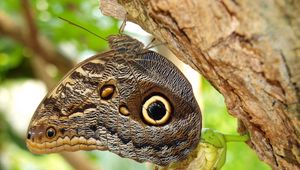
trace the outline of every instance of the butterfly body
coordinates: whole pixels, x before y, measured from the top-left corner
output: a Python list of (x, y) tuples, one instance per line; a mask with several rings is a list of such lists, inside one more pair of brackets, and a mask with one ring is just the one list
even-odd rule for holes
[(140, 162), (149, 161), (159, 165), (165, 165), (183, 159), (195, 148), (199, 141), (201, 128), (201, 113), (192, 91), (191, 85), (180, 71), (169, 61), (157, 53), (146, 49), (141, 42), (126, 35), (115, 35), (108, 38), (111, 50), (94, 56), (80, 63), (66, 75), (60, 83), (46, 96), (37, 109), (28, 128), (27, 145), (30, 150), (35, 153), (47, 153), (65, 151), (90, 150), (109, 150), (121, 156), (133, 159)]

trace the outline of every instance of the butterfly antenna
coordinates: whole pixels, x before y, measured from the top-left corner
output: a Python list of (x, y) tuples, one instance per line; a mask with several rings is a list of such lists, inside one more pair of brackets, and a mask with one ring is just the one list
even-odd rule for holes
[(91, 31), (86, 28), (83, 27), (73, 22), (61, 17), (57, 17), (60, 19), (64, 21), (69, 23), (70, 24), (80, 28), (90, 33), (103, 40), (108, 41), (108, 40)]

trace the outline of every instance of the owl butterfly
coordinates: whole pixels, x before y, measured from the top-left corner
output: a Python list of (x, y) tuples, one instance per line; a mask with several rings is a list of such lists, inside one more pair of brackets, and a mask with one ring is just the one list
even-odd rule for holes
[(201, 113), (192, 91), (191, 85), (180, 71), (169, 61), (158, 53), (148, 50), (141, 42), (127, 35), (119, 34), (108, 36), (108, 40), (111, 50), (91, 57), (80, 63), (68, 73), (54, 89), (48, 93), (36, 110), (32, 118), (28, 129), (26, 143), (31, 152), (40, 154), (64, 151), (93, 150), (108, 150), (122, 157), (130, 158), (139, 162), (149, 161), (162, 166), (185, 158), (195, 148), (199, 141), (201, 128)]

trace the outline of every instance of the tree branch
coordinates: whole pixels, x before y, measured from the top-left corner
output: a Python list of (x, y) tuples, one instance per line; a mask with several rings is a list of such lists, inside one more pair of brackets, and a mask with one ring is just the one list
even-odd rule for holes
[(33, 49), (37, 50), (38, 52), (40, 49), (40, 43), (38, 41), (38, 30), (35, 23), (32, 12), (30, 8), (30, 4), (29, 4), (28, 0), (21, 0), (21, 5), (23, 9), (23, 15), (26, 22), (29, 34), (30, 39), (30, 43)]
[(70, 70), (73, 66), (73, 62), (69, 59), (57, 51), (56, 50), (52, 43), (46, 38), (42, 36), (37, 35), (37, 42), (39, 43), (39, 47), (37, 48), (35, 47), (37, 46), (32, 44), (32, 38), (30, 34), (28, 33), (26, 28), (19, 26), (7, 15), (2, 11), (0, 11), (0, 35), (8, 37), (14, 40), (23, 45), (36, 55), (40, 56), (41, 57), (48, 62), (56, 66), (63, 74)]
[[(227, 107), (230, 113), (241, 121), (251, 136), (251, 146), (257, 153), (261, 159), (276, 169), (295, 169), (300, 168), (300, 124), (299, 120), (300, 114), (300, 54), (299, 50), (300, 38), (300, 23), (298, 17), (300, 13), (300, 1), (262, 1), (258, 0), (232, 1), (227, 0), (217, 1), (210, 1), (202, 0), (196, 1), (162, 0), (120, 0), (115, 5), (121, 6), (128, 14), (127, 18), (131, 21), (136, 23), (152, 34), (159, 40), (166, 43), (171, 51), (180, 59), (198, 71), (210, 81), (214, 87), (224, 95)], [(103, 5), (99, 7), (103, 12), (115, 16), (117, 12), (107, 8)], [(101, 4), (106, 3), (102, 0)]]
[(88, 163), (87, 158), (86, 156), (81, 153), (76, 153), (78, 152), (74, 153), (65, 152), (61, 153), (61, 154), (66, 161), (69, 162), (72, 167), (77, 170), (102, 170), (98, 167), (92, 166), (92, 165)]

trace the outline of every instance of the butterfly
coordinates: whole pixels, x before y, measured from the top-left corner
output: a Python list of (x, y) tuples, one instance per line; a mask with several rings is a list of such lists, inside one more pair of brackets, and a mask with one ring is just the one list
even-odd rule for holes
[(80, 63), (67, 73), (54, 89), (47, 94), (36, 110), (28, 127), (26, 143), (29, 150), (34, 153), (40, 154), (65, 151), (92, 150), (108, 150), (122, 157), (130, 158), (139, 162), (147, 161), (163, 166), (183, 159), (199, 144), (202, 123), (201, 112), (193, 93), (191, 85), (178, 68), (163, 56), (147, 48), (138, 40), (123, 34), (108, 36), (110, 50), (91, 57)]

